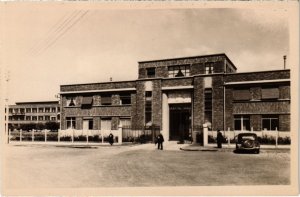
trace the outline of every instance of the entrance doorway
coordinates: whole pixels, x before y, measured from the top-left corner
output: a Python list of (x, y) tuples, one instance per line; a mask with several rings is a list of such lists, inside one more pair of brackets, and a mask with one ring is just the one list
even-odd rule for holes
[(83, 130), (92, 130), (93, 128), (93, 119), (84, 119), (83, 122)]
[(189, 136), (191, 129), (191, 105), (190, 103), (188, 104), (170, 104), (169, 106), (170, 122), (169, 120), (170, 136), (170, 140), (189, 140)]

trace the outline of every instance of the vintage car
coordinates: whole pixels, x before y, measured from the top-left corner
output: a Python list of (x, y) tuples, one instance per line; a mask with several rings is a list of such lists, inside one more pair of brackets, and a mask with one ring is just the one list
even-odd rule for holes
[(260, 143), (258, 142), (257, 135), (254, 133), (241, 133), (236, 136), (236, 151), (251, 151), (255, 153), (259, 154), (260, 150)]

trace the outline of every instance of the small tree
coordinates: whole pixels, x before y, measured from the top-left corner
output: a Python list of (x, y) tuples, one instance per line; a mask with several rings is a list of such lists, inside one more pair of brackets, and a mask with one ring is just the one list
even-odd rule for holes
[(45, 124), (45, 128), (51, 131), (58, 131), (59, 127), (59, 123), (55, 122), (46, 122)]
[(45, 129), (45, 124), (41, 123), (37, 123), (36, 126), (37, 131), (38, 130), (42, 130)]

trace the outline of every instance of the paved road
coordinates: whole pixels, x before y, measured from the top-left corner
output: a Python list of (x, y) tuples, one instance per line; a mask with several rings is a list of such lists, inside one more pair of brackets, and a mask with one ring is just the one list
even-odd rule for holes
[(290, 164), (290, 154), (289, 150), (262, 150), (260, 155), (252, 154), (236, 154), (230, 151), (181, 151), (175, 148), (167, 147), (165, 151), (156, 150), (153, 144), (145, 144), (147, 145), (123, 146), (105, 146), (85, 148), (79, 147), (51, 146), (34, 145), (18, 146), (8, 145), (4, 156), (5, 160), (4, 165), (5, 169), (4, 176), (5, 187), (13, 189), (18, 188), (56, 188), (69, 187), (73, 188), (84, 187), (111, 187), (144, 186), (199, 186), (208, 185), (274, 185), (289, 184)]

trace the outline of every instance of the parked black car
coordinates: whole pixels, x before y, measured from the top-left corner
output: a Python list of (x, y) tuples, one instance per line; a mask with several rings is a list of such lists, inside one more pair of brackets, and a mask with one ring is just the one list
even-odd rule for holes
[(254, 133), (241, 133), (237, 135), (236, 144), (236, 151), (251, 151), (257, 154), (259, 154), (260, 150), (260, 143), (258, 141), (257, 135)]

